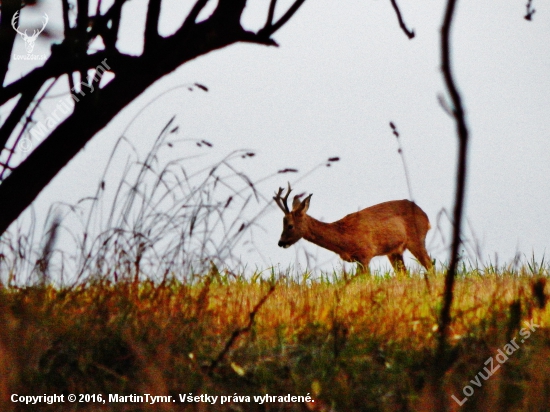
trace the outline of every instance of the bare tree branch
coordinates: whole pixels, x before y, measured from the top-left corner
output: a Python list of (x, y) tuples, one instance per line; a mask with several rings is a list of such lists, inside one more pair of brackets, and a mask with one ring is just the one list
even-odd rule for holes
[(91, 39), (97, 36), (101, 36), (105, 45), (105, 50), (112, 53), (116, 53), (116, 42), (118, 38), (118, 32), (120, 24), (122, 6), (126, 3), (126, 0), (115, 0), (111, 7), (109, 9), (104, 15), (100, 15), (99, 12), (100, 8), (98, 3), (97, 13), (93, 18), (93, 23), (89, 34)]
[[(207, 0), (197, 0), (181, 26), (174, 35), (164, 38), (158, 35), (158, 19), (160, 14), (161, 0), (150, 0), (144, 34), (144, 52), (140, 57), (121, 54), (116, 47), (122, 7), (127, 0), (115, 0), (105, 14), (101, 15), (99, 4), (93, 12), (89, 10), (89, 0), (76, 0), (77, 12), (76, 27), (70, 27), (70, 1), (61, 0), (65, 36), (61, 43), (52, 45), (51, 55), (42, 67), (36, 68), (22, 78), (0, 89), (0, 105), (19, 95), (19, 99), (0, 131), (0, 142), (8, 153), (13, 153), (13, 147), (7, 147), (22, 136), (12, 139), (15, 128), (22, 120), (34, 101), (36, 95), (48, 80), (67, 75), (72, 93), (81, 92), (76, 96), (73, 112), (52, 130), (46, 138), (26, 156), (16, 168), (5, 162), (1, 166), (10, 173), (0, 182), (0, 235), (28, 207), (40, 192), (95, 134), (108, 124), (121, 110), (157, 80), (192, 59), (237, 42), (250, 42), (269, 45), (276, 44), (269, 36), (289, 20), (304, 0), (297, 0), (279, 20), (261, 35), (243, 29), (240, 20), (248, 0), (220, 0), (212, 15), (203, 21), (197, 22), (197, 17), (207, 4)], [(107, 84), (99, 89), (99, 78), (86, 79), (88, 71), (95, 68), (98, 74), (100, 65), (105, 65), (100, 73), (109, 70), (115, 77)], [(89, 52), (89, 46), (98, 35), (103, 38), (106, 50)], [(79, 71), (81, 85), (71, 83), (71, 76)], [(82, 85), (87, 86), (94, 94), (93, 98), (86, 97)], [(275, 0), (270, 7), (273, 20)]]
[(145, 36), (144, 53), (148, 52), (152, 47), (155, 47), (160, 39), (160, 36), (158, 32), (158, 22), (160, 14), (161, 4), (161, 0), (149, 0), (149, 4), (147, 12), (146, 22), (145, 27)]
[(83, 56), (78, 59), (72, 59), (69, 53), (71, 49), (65, 49), (63, 45), (54, 46), (52, 48), (52, 55), (43, 66), (35, 69), (22, 78), (1, 89), (0, 90), (0, 105), (5, 104), (8, 100), (29, 89), (42, 84), (49, 79), (62, 76), (64, 74), (90, 69), (95, 67), (100, 64), (106, 57), (111, 61), (116, 62), (122, 66), (132, 65), (138, 58), (132, 56), (117, 54), (108, 54), (105, 52), (99, 52), (92, 55)]
[(195, 4), (190, 12), (186, 18), (183, 24), (179, 30), (181, 32), (187, 30), (190, 26), (194, 25), (198, 16), (202, 10), (206, 5), (208, 1), (209, 0), (198, 0)]
[(77, 15), (76, 26), (78, 30), (82, 32), (86, 32), (88, 25), (89, 2), (89, 0), (77, 0)]
[[(38, 99), (38, 100), (29, 114), (25, 114), (25, 118), (21, 129), (11, 147), (16, 148), (20, 142), (23, 136), (29, 123), (31, 123), (34, 113), (36, 112), (43, 100), (48, 94), (57, 81), (53, 81), (48, 87), (42, 94)], [(7, 167), (2, 169), (0, 173), (0, 182), (4, 180), (5, 175), (7, 171), (13, 170), (13, 168), (9, 166), (11, 162), (12, 158), (15, 153), (15, 150), (9, 150), (9, 154), (5, 164)], [(25, 96), (23, 95), (18, 103), (25, 99)], [(36, 89), (36, 92), (30, 92), (35, 94), (39, 92)], [(4, 147), (8, 147), (5, 144)], [(6, 137), (9, 138), (9, 136)]]
[(70, 7), (68, 1), (69, 0), (62, 0), (62, 12), (64, 28), (64, 37), (67, 37), (71, 27), (70, 26), (69, 13)]
[(397, 4), (396, 0), (391, 0), (391, 3), (394, 9), (398, 19), (399, 25), (403, 31), (407, 36), (410, 39), (414, 38), (415, 36), (414, 30), (410, 30), (407, 28), (405, 23), (403, 19), (399, 8)]
[(278, 0), (271, 0), (269, 8), (268, 13), (267, 19), (265, 24), (264, 27), (269, 27), (272, 25), (274, 16), (275, 9), (277, 1)]
[[(453, 291), (458, 263), (460, 259), (459, 250), (461, 243), (461, 227), (463, 218), (464, 200), (466, 185), (467, 161), (469, 134), (466, 123), (462, 100), (454, 79), (451, 65), (450, 32), (457, 0), (448, 0), (441, 31), (441, 54), (443, 78), (452, 103), (452, 112), (456, 125), (456, 131), (459, 143), (455, 201), (453, 221), (453, 236), (451, 249), (450, 264), (445, 277), (445, 282), (442, 307), (438, 327), (438, 343), (434, 366), (436, 380), (442, 376), (448, 366), (446, 348), (447, 333), (451, 320), (450, 312), (453, 300)], [(444, 406), (440, 403), (440, 410), (444, 410)]]
[[(64, 28), (64, 38), (67, 39), (70, 37), (70, 33), (71, 29), (69, 15), (70, 7), (68, 1), (69, 0), (62, 0), (62, 12)], [(68, 78), (69, 88), (70, 90), (74, 90), (74, 82), (73, 78), (72, 73), (68, 73), (67, 78)]]
[(25, 113), (27, 109), (34, 99), (39, 90), (40, 86), (34, 86), (33, 88), (29, 88), (22, 93), (16, 105), (9, 115), (0, 129), (0, 146), (4, 147), (15, 128)]
[[(269, 37), (282, 27), (283, 25), (287, 23), (302, 5), (306, 0), (296, 0), (293, 4), (281, 18), (274, 24), (269, 23), (269, 26), (268, 24), (258, 32), (258, 36), (263, 37)], [(272, 6), (274, 10), (275, 4), (270, 5), (270, 11)]]

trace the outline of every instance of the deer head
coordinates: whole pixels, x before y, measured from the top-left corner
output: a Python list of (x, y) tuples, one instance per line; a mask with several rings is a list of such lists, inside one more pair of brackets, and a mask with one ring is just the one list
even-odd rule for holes
[(25, 42), (25, 48), (28, 53), (32, 53), (35, 45), (35, 42), (40, 33), (42, 33), (46, 26), (49, 20), (48, 14), (44, 13), (44, 20), (42, 28), (39, 30), (34, 30), (31, 36), (27, 35), (27, 29), (23, 32), (20, 31), (17, 26), (17, 21), (19, 17), (19, 9), (13, 16), (11, 23), (14, 30), (19, 34), (20, 34)]
[(303, 237), (306, 230), (305, 224), (304, 224), (306, 213), (307, 212), (312, 194), (311, 194), (302, 201), (301, 202), (298, 195), (293, 198), (292, 211), (290, 211), (287, 202), (291, 189), (289, 182), (287, 192), (284, 197), (280, 197), (285, 189), (280, 188), (275, 197), (273, 198), (279, 207), (285, 214), (283, 221), (283, 230), (278, 244), (280, 247), (287, 248)]

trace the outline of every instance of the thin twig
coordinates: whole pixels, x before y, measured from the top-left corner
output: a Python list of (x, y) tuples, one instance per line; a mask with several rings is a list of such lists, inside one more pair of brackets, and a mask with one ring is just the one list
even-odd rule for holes
[(241, 335), (250, 331), (254, 323), (255, 316), (259, 310), (267, 300), (274, 291), (276, 286), (272, 284), (269, 290), (255, 306), (249, 315), (249, 322), (245, 327), (234, 330), (229, 339), (226, 343), (223, 349), (220, 353), (217, 358), (213, 360), (209, 368), (209, 374), (213, 371), (224, 358), (233, 345), (237, 338)]
[(389, 125), (392, 130), (393, 135), (395, 136), (398, 144), (398, 153), (401, 157), (405, 176), (409, 194), (409, 199), (413, 202), (412, 186), (410, 180), (409, 173), (402, 146), (400, 139), (399, 140), (400, 135), (394, 123), (390, 121)]
[(394, 9), (398, 19), (399, 25), (400, 27), (410, 40), (411, 39), (415, 37), (415, 35), (414, 30), (410, 30), (407, 28), (405, 23), (403, 19), (399, 8), (397, 4), (396, 0), (391, 0), (391, 3)]
[[(11, 150), (9, 150), (9, 154), (5, 164), (8, 165), (10, 164), (12, 157), (15, 154), (16, 148), (21, 139), (26, 131), (29, 124), (32, 120), (34, 114), (39, 107), (42, 102), (46, 97), (57, 81), (59, 79), (55, 78), (54, 80), (43, 93), (38, 99), (35, 105), (29, 115), (25, 117), (25, 122), (23, 126), (13, 144)], [(4, 178), (6, 170), (13, 170), (14, 168), (9, 167), (8, 169), (4, 168), (0, 173), (0, 182), (2, 182)], [(8, 148), (5, 142), (4, 145), (4, 150)], [(27, 106), (27, 107), (33, 102), (31, 102)]]
[(532, 0), (528, 0), (526, 4), (526, 13), (524, 17), (526, 20), (530, 21), (532, 20), (532, 16), (534, 15), (536, 11), (532, 6)]
[(273, 21), (276, 4), (277, 0), (271, 0), (270, 3), (270, 8), (269, 6), (268, 14), (266, 22), (265, 27), (269, 27), (271, 26)]
[[(271, 24), (268, 17), (268, 21), (265, 26), (265, 27), (260, 30), (257, 34), (261, 37), (265, 36), (267, 38), (273, 34), (289, 21), (291, 17), (292, 17), (305, 1), (306, 0), (296, 0), (292, 5), (286, 12), (275, 24)], [(273, 10), (275, 5), (272, 3)], [(271, 5), (270, 9), (269, 13), (271, 13)]]
[[(400, 138), (399, 139), (400, 135), (395, 124), (391, 120), (389, 124), (393, 134), (395, 136), (398, 144), (398, 153), (401, 157), (405, 176), (409, 194), (409, 200), (414, 203), (414, 198), (412, 192), (412, 186), (410, 181), (410, 177), (405, 157)], [(427, 272), (424, 272), (424, 277), (428, 294), (431, 294), (431, 288)], [(414, 212), (411, 204), (411, 210), (414, 215)], [(417, 234), (419, 231), (418, 226), (416, 228)], [(419, 223), (415, 221), (416, 223), (415, 227)]]

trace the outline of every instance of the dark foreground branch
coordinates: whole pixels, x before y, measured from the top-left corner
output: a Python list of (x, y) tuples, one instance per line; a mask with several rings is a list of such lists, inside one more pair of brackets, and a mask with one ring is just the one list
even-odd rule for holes
[(260, 300), (255, 306), (249, 315), (249, 322), (245, 327), (234, 330), (230, 337), (226, 343), (223, 349), (215, 359), (211, 363), (208, 369), (210, 374), (214, 370), (225, 357), (228, 352), (231, 348), (239, 336), (250, 331), (254, 323), (255, 316), (259, 310), (275, 290), (275, 284), (272, 284), (267, 292)]
[[(276, 45), (271, 35), (289, 21), (305, 0), (295, 0), (277, 21), (273, 22), (274, 0), (270, 8), (267, 26), (259, 34), (244, 30), (239, 22), (248, 0), (220, 0), (215, 10), (209, 18), (197, 22), (197, 17), (208, 1), (197, 0), (181, 27), (171, 36), (163, 37), (158, 34), (158, 22), (161, 4), (160, 0), (150, 0), (144, 34), (145, 48), (142, 56), (124, 56), (116, 48), (121, 9), (126, 0), (117, 0), (103, 16), (98, 9), (95, 15), (89, 16), (88, 0), (79, 0), (76, 27), (69, 27), (68, 3), (63, 1), (64, 41), (52, 46), (52, 53), (44, 65), (32, 71), (22, 78), (4, 87), (0, 83), (0, 105), (21, 94), (18, 102), (0, 131), (0, 148), (13, 152), (13, 134), (34, 101), (36, 93), (51, 79), (67, 76), (73, 95), (74, 111), (60, 123), (52, 126), (39, 124), (41, 141), (15, 168), (7, 162), (0, 163), (0, 168), (10, 172), (0, 183), (0, 236), (10, 226), (66, 164), (82, 149), (91, 138), (111, 121), (119, 112), (157, 80), (197, 57), (239, 42), (249, 42), (267, 45)], [(93, 68), (98, 77), (107, 69), (115, 79), (99, 88), (99, 78), (88, 79), (87, 72)], [(106, 49), (90, 55), (87, 49), (96, 37), (103, 38)], [(7, 24), (2, 12), (0, 23), (0, 35)], [(80, 74), (80, 84), (75, 86), (73, 79), (73, 73)], [(0, 49), (5, 53), (10, 50), (7, 46)], [(102, 65), (102, 70), (99, 74), (98, 65)], [(13, 32), (10, 27), (5, 30)], [(93, 96), (85, 96), (93, 92)]]
[[(457, 137), (459, 141), (458, 162), (457, 169), (455, 203), (453, 221), (453, 234), (450, 260), (450, 264), (445, 277), (444, 293), (438, 328), (438, 343), (434, 367), (435, 378), (438, 382), (448, 367), (446, 345), (446, 339), (451, 319), (450, 313), (453, 299), (453, 289), (459, 258), (459, 249), (461, 242), (460, 232), (463, 218), (464, 200), (466, 183), (467, 161), (467, 153), (469, 136), (461, 97), (456, 86), (451, 67), (450, 54), (450, 31), (457, 0), (448, 0), (441, 32), (442, 70), (444, 81), (452, 103), (452, 114), (455, 120)], [(444, 410), (444, 406), (441, 401), (438, 409)]]

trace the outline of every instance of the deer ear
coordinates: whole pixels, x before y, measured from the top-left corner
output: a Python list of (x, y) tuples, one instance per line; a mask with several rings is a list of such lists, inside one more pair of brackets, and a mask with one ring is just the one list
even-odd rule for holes
[(292, 209), (293, 211), (297, 210), (301, 203), (298, 195), (297, 195), (293, 197)]
[(300, 200), (295, 198), (293, 202), (293, 211), (295, 211), (301, 214), (305, 214), (307, 211), (309, 207), (310, 201), (312, 194), (311, 194), (307, 197), (300, 203), (299, 201)]

